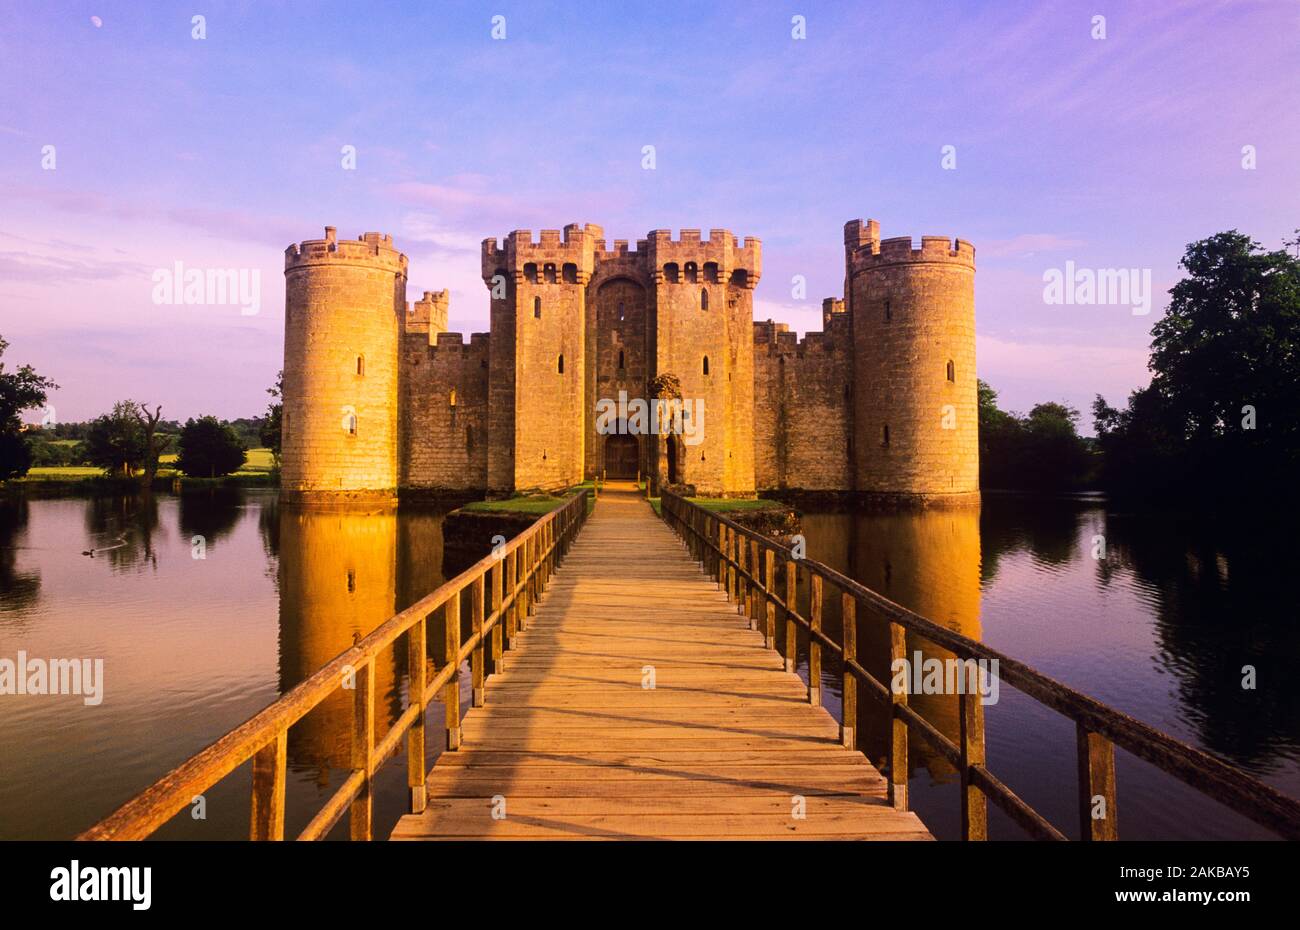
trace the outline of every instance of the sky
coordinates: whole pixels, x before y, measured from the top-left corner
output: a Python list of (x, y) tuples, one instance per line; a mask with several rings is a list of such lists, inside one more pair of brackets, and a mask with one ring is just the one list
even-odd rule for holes
[[(650, 229), (721, 228), (763, 240), (763, 277), (755, 294), (755, 318), (785, 321), (801, 333), (820, 328), (820, 299), (843, 291), (842, 224), (857, 217), (880, 220), (883, 236), (963, 237), (976, 245), (977, 370), (1011, 410), (1061, 400), (1086, 412), (1098, 392), (1115, 404), (1148, 381), (1147, 350), (1186, 244), (1233, 227), (1276, 249), (1300, 223), (1300, 2), (901, 3), (381, 3), (59, 2), (0, 6), (0, 335), (8, 341), (6, 368), (28, 362), (61, 385), (50, 397), (58, 421), (91, 419), (123, 397), (163, 405), (165, 418), (254, 416), (264, 411), (283, 353), (283, 249), (336, 225), (342, 238), (381, 230), (409, 256), (409, 297), (449, 287), (453, 331), (486, 331), (488, 295), (478, 269), (481, 239), (581, 222), (602, 225), (608, 240), (644, 238)], [(1154, 295), (1147, 316), (1121, 305), (1054, 305), (1044, 301), (1045, 273), (1063, 269), (1149, 269)], [(231, 268), (259, 274), (261, 303), (252, 315), (236, 304), (157, 303), (154, 274), (179, 262), (186, 268)], [(344, 168), (344, 146), (355, 146), (355, 168)], [(493, 17), (504, 17), (505, 38), (493, 38)], [(644, 146), (654, 146), (655, 168), (644, 168)]]

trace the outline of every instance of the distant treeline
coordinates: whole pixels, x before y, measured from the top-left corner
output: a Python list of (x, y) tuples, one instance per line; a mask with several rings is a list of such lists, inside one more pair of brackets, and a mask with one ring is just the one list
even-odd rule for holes
[(1152, 327), (1149, 386), (1131, 393), (1124, 408), (1113, 407), (1099, 394), (1091, 406), (1096, 440), (1077, 436), (1078, 411), (1058, 403), (1039, 404), (1025, 417), (998, 410), (995, 390), (980, 382), (981, 487), (1055, 491), (1097, 487), (1120, 499), (1157, 504), (1175, 503), (1188, 508), (1231, 508), (1250, 501), (1297, 499), (1295, 476), (1300, 473), (1300, 237), (1284, 244), (1298, 252), (1269, 251), (1234, 229), (1188, 245), (1180, 265), (1187, 274), (1171, 290), (1169, 311)]

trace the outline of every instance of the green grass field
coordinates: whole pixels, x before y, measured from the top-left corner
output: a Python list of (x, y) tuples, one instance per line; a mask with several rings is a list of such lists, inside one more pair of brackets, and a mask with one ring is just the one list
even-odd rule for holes
[[(75, 480), (102, 477), (106, 476), (102, 468), (84, 466), (60, 466), (58, 467), (32, 467), (25, 477), (25, 480)], [(240, 469), (233, 473), (231, 477), (267, 477), (274, 466), (274, 458), (270, 449), (256, 448), (246, 452), (244, 465)], [(166, 478), (176, 477), (177, 473), (174, 466), (178, 456), (173, 453), (160, 456), (158, 476)], [(72, 444), (72, 440), (62, 440), (57, 442)]]

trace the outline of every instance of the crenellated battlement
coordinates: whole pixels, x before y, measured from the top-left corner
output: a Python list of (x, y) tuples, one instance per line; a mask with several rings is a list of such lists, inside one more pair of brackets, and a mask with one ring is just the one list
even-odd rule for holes
[(366, 232), (354, 240), (338, 240), (336, 227), (326, 226), (325, 238), (320, 240), (306, 240), (291, 245), (285, 249), (285, 273), (300, 268), (325, 264), (349, 264), (375, 266), (406, 277), (408, 262), (407, 256), (393, 247), (392, 235), (375, 232)]
[(673, 239), (671, 230), (657, 229), (650, 232), (644, 244), (648, 261), (658, 284), (691, 283), (691, 271), (695, 272), (698, 281), (705, 281), (712, 269), (716, 271), (717, 281), (753, 289), (761, 276), (761, 240), (756, 237), (745, 237), (743, 243), (727, 229), (710, 229), (708, 239), (703, 239), (699, 229), (681, 229), (677, 239)]
[[(481, 275), (490, 288), (493, 276), (503, 272), (512, 275), (517, 281), (526, 276), (529, 266), (533, 266), (538, 283), (581, 283), (588, 279), (593, 269), (598, 242), (603, 243), (604, 231), (597, 225), (572, 223), (560, 230), (542, 229), (538, 241), (534, 242), (532, 230), (514, 230), (506, 236), (504, 242), (491, 238), (482, 240)], [(570, 278), (565, 278), (565, 266), (571, 266)]]
[(903, 236), (880, 240), (879, 225), (875, 220), (854, 220), (845, 224), (845, 243), (847, 268), (851, 276), (862, 270), (890, 265), (916, 263), (948, 263), (974, 269), (974, 247), (969, 241), (941, 236), (922, 236), (920, 248), (915, 248), (912, 236)]

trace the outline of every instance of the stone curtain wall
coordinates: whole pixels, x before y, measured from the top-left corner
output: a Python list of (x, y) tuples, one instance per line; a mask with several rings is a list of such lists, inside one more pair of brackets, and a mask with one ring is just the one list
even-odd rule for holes
[(785, 489), (831, 491), (851, 488), (850, 452), (852, 345), (847, 319), (841, 316), (832, 321), (830, 333), (808, 333), (801, 342), (785, 325), (768, 322), (754, 324), (755, 433), (753, 442), (755, 478), (759, 491)]
[(477, 490), (487, 487), (488, 463), (488, 409), (490, 341), (487, 334), (474, 334), (467, 346), (460, 333), (438, 333), (436, 345), (428, 346), (420, 336), (408, 334), (404, 361), (403, 422), (404, 430), (402, 488), (431, 490)]

